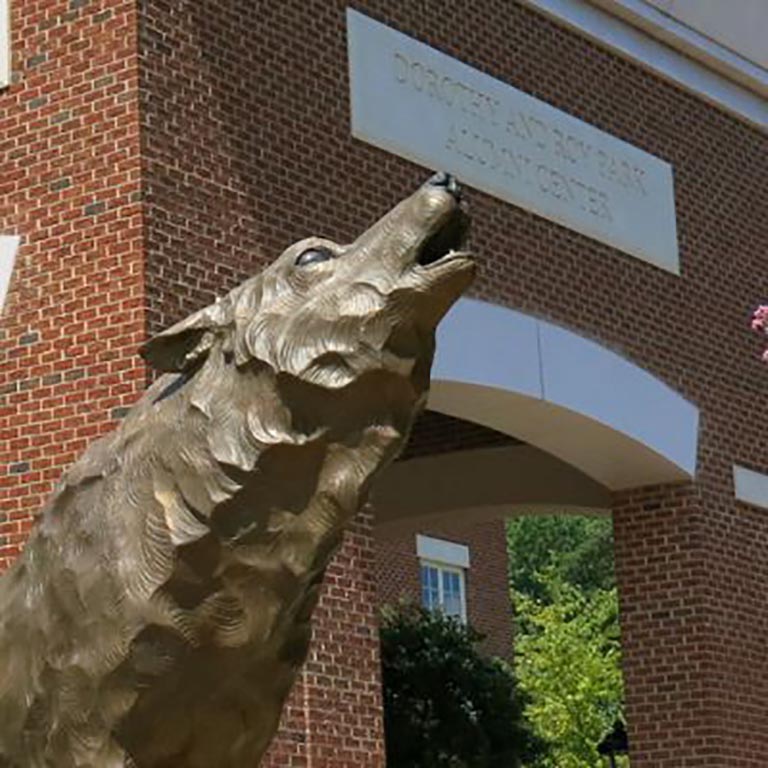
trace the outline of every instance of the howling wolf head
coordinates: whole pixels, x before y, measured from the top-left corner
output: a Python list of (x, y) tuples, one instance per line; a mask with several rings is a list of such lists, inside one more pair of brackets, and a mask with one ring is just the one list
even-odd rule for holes
[(468, 224), (455, 180), (439, 173), (348, 246), (313, 237), (289, 247), (271, 266), (218, 301), (151, 339), (142, 350), (148, 362), (163, 373), (114, 433), (94, 443), (63, 477), (22, 557), (0, 582), (0, 766), (36, 768), (102, 765), (144, 768), (237, 768), (257, 764), (275, 732), (283, 704), (308, 649), (311, 616), (326, 567), (347, 523), (365, 501), (370, 482), (404, 447), (414, 419), (426, 400), (436, 324), (471, 281), (474, 264), (459, 248)]
[(426, 376), (433, 349), (434, 330), (439, 320), (470, 282), (474, 269), (472, 261), (459, 249), (468, 225), (456, 181), (447, 174), (437, 174), (413, 195), (406, 199), (348, 246), (314, 236), (291, 245), (266, 271), (242, 284), (220, 302), (197, 313), (153, 338), (143, 349), (144, 357), (160, 371), (187, 371), (199, 365), (213, 347), (220, 346), (239, 366), (258, 359), (280, 372), (320, 386), (337, 389), (368, 373), (384, 370), (407, 376), (415, 369)]

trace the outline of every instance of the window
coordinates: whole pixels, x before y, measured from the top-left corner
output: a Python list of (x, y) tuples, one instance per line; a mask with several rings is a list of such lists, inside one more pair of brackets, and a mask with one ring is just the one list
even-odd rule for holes
[(422, 606), (432, 611), (441, 610), (447, 615), (466, 622), (466, 606), (464, 580), (464, 573), (462, 569), (449, 568), (440, 564), (422, 561), (420, 568), (421, 572), (421, 584)]
[(10, 0), (0, 0), (0, 89), (9, 85), (11, 80), (10, 19)]
[(466, 579), (466, 570), (469, 566), (469, 551), (466, 546), (424, 536), (417, 536), (417, 553), (420, 559), (421, 601), (424, 608), (434, 611), (439, 610), (464, 622), (467, 620)]

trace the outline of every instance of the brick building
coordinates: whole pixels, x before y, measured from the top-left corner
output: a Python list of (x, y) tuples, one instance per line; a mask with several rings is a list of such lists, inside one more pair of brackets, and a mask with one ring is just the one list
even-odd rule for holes
[[(0, 0), (0, 297), (15, 261), (0, 326), (0, 568), (17, 556), (37, 510), (61, 472), (94, 437), (111, 429), (145, 388), (149, 376), (135, 352), (141, 341), (261, 268), (290, 242), (313, 232), (348, 241), (439, 165), (458, 174), (469, 185), (480, 278), (442, 327), (429, 415), (416, 431), (410, 457), (394, 466), (376, 493), (376, 512), (357, 519), (327, 576), (312, 652), (267, 765), (342, 768), (383, 765), (376, 613), (379, 596), (419, 591), (415, 554), (466, 573), (469, 602), (503, 570), (498, 521), (520, 508), (589, 510), (614, 515), (632, 765), (755, 768), (765, 765), (768, 674), (768, 518), (768, 372), (747, 329), (750, 311), (766, 294), (768, 253), (765, 16), (761, 0), (730, 4), (714, 21), (685, 0), (540, 0), (400, 3), (360, 0), (351, 12), (338, 2), (233, 3), (226, 0)], [(506, 628), (488, 616), (490, 642), (502, 652)]]

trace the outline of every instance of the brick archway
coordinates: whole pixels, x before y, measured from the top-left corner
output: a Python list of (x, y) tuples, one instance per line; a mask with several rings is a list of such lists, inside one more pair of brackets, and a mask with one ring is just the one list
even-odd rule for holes
[(394, 466), (377, 495), (377, 522), (389, 531), (437, 522), (450, 525), (460, 519), (482, 521), (507, 517), (517, 509), (614, 514), (617, 578), (619, 586), (629, 726), (633, 765), (652, 767), (663, 763), (675, 744), (691, 738), (691, 730), (713, 726), (709, 674), (699, 667), (708, 647), (704, 630), (708, 617), (697, 574), (703, 557), (695, 528), (701, 505), (695, 479), (698, 439), (698, 409), (657, 378), (603, 346), (564, 329), (503, 307), (474, 300), (461, 301), (441, 328), (429, 408), (507, 434), (512, 440), (456, 447), (449, 454), (420, 456)]
[[(701, 557), (691, 523), (697, 512), (695, 481), (699, 411), (667, 385), (609, 349), (562, 328), (497, 305), (463, 299), (441, 326), (429, 409), (494, 431), (496, 438), (463, 430), (436, 456), (435, 445), (446, 446), (445, 422), (432, 445), (392, 467), (374, 494), (375, 521), (366, 516), (349, 536), (329, 573), (316, 624), (313, 651), (266, 766), (323, 758), (328, 768), (348, 768), (363, 750), (370, 765), (383, 766), (383, 737), (379, 712), (375, 569), (372, 544), (374, 524), (396, 530), (427, 518), (449, 527), (461, 518), (483, 523), (508, 516), (517, 508), (614, 514), (628, 715), (633, 765), (656, 768), (675, 740), (691, 737), (691, 718), (673, 719), (685, 707), (705, 729), (713, 723), (707, 676), (697, 671), (698, 660), (707, 649), (701, 626), (708, 620), (701, 597), (690, 577)], [(680, 635), (666, 631), (665, 623), (688, 590), (691, 613), (676, 624)], [(356, 712), (354, 720), (369, 723), (364, 743), (337, 716), (351, 706)], [(679, 702), (663, 693), (670, 680), (654, 674), (659, 663), (681, 680)], [(662, 578), (665, 541), (678, 549), (668, 579)], [(648, 530), (649, 522), (661, 530), (661, 539)]]

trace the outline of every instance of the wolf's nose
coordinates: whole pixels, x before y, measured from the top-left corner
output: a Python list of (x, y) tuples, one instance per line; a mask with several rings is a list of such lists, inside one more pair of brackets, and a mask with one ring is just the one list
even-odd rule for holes
[(461, 200), (462, 192), (460, 187), (456, 179), (452, 174), (443, 171), (435, 173), (427, 182), (425, 186), (437, 187), (441, 187), (453, 195), (456, 200)]

